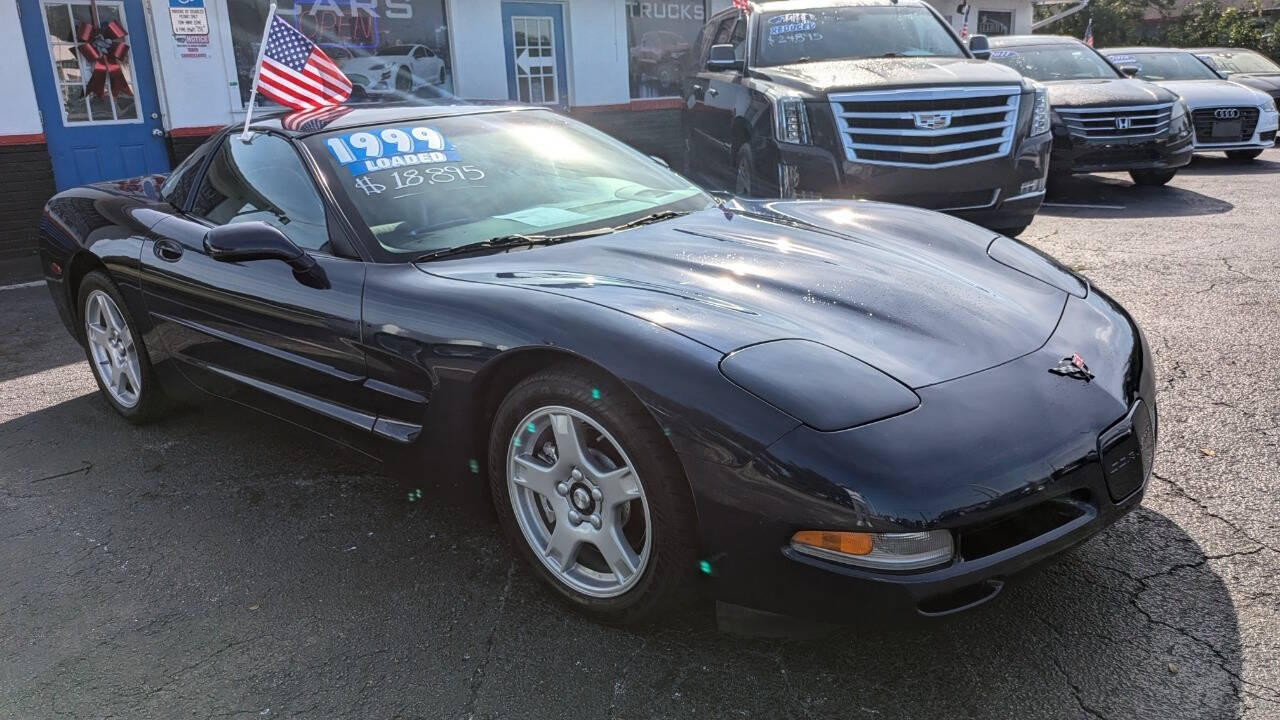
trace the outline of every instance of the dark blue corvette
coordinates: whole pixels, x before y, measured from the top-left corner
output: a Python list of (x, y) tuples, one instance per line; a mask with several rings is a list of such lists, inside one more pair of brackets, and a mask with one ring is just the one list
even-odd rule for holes
[(1141, 502), (1155, 446), (1155, 391), (1149, 350), (1131, 317), (1111, 299), (1026, 245), (945, 215), (905, 207), (857, 202), (717, 200), (659, 164), (578, 123), (539, 109), (469, 107), (354, 109), (323, 128), (295, 132), (279, 119), (261, 120), (247, 139), (230, 130), (210, 140), (168, 176), (75, 188), (50, 200), (42, 226), (42, 257), (53, 298), (68, 329), (83, 344), (104, 396), (124, 417), (137, 422), (159, 419), (171, 400), (222, 397), (289, 420), (380, 459), (433, 457), (463, 436), (489, 483), (502, 527), (546, 586), (581, 610), (611, 622), (641, 621), (687, 598), (701, 580), (721, 602), (836, 621), (882, 609), (944, 615), (994, 598), (1007, 576), (1089, 538)]

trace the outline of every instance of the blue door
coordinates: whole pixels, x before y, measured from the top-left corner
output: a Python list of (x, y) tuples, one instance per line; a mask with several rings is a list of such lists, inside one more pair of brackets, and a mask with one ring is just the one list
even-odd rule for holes
[(507, 61), (509, 99), (535, 104), (567, 106), (568, 101), (563, 19), (563, 6), (558, 3), (536, 2), (502, 2), (503, 35)]
[(56, 183), (58, 190), (80, 184), (169, 171), (169, 161), (159, 118), (152, 63), (141, 0), (18, 0), (22, 30)]

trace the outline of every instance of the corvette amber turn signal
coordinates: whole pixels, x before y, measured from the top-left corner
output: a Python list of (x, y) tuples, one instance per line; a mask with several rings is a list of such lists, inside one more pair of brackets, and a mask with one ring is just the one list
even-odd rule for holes
[(873, 547), (873, 540), (871, 534), (856, 532), (842, 532), (806, 530), (795, 533), (792, 539), (793, 545), (800, 545), (822, 550), (850, 555), (866, 555), (870, 553)]
[(796, 552), (845, 564), (877, 569), (895, 571), (919, 570), (944, 564), (951, 560), (955, 548), (950, 530), (941, 530), (894, 533), (873, 533), (807, 530), (795, 533), (791, 540), (791, 548)]

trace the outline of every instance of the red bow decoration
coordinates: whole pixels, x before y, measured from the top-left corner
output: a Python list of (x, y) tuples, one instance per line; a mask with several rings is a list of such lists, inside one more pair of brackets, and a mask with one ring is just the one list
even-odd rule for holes
[(128, 34), (116, 21), (112, 20), (99, 26), (85, 21), (77, 26), (76, 37), (79, 42), (78, 49), (82, 56), (94, 65), (91, 77), (85, 88), (87, 94), (92, 94), (100, 98), (105, 96), (107, 80), (110, 80), (112, 94), (116, 96), (134, 96), (120, 63), (128, 55), (129, 47), (122, 39)]

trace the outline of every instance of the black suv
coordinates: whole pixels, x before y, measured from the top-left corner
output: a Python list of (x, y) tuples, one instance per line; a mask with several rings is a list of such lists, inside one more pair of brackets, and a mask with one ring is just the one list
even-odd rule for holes
[(1008, 68), (985, 62), (986, 37), (974, 36), (968, 49), (939, 14), (921, 0), (829, 0), (819, 3), (796, 0), (753, 5), (747, 14), (732, 9), (714, 15), (699, 36), (699, 69), (684, 82), (687, 173), (707, 185), (732, 188), (740, 195), (763, 197), (850, 197), (897, 202), (948, 212), (1014, 236), (1029, 224), (1043, 200), (1050, 142), (1047, 94)]
[(1172, 180), (1178, 168), (1191, 162), (1193, 150), (1192, 126), (1186, 104), (1177, 94), (1153, 84), (1128, 77), (1090, 46), (1069, 36), (1005, 36), (991, 39), (991, 60), (1011, 67), (1045, 85), (1053, 113), (1053, 144), (1051, 168), (1052, 176), (1105, 171), (1128, 171), (1135, 183), (1143, 185), (1162, 185)]

